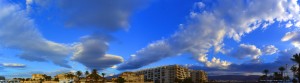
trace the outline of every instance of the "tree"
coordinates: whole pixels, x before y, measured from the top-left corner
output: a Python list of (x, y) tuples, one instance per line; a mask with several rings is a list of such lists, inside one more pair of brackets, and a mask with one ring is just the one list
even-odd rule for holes
[(270, 71), (266, 69), (262, 71), (264, 72), (263, 73), (267, 76), (267, 75), (269, 72)]
[(117, 82), (118, 83), (124, 83), (125, 81), (125, 79), (121, 77), (118, 77)]
[(92, 74), (98, 74), (98, 71), (95, 69), (93, 69), (92, 72)]
[(52, 77), (50, 76), (46, 76), (45, 79), (47, 81), (51, 81)]
[(281, 79), (284, 79), (283, 71), (284, 73), (285, 69), (283, 66), (282, 66), (277, 69), (279, 70), (281, 75), (280, 76)]
[(82, 72), (81, 71), (77, 71), (76, 74), (78, 78), (78, 81), (80, 81), (80, 77), (82, 74)]
[[(297, 63), (299, 65), (297, 66), (300, 67), (300, 53), (298, 55), (296, 52), (296, 55), (295, 53), (291, 59), (293, 61)], [(296, 76), (298, 79), (299, 82), (300, 78), (300, 68), (299, 69), (298, 67), (297, 71), (297, 75)]]
[(60, 80), (56, 77), (55, 76), (54, 81), (58, 81), (57, 82)]
[(88, 72), (90, 71), (85, 71), (85, 75), (86, 77), (85, 78), (87, 82), (87, 78), (90, 73)]
[(105, 82), (105, 78), (103, 77), (105, 77), (105, 73), (101, 73), (101, 74), (103, 78), (103, 83)]
[(294, 79), (298, 68), (294, 65), (289, 69), (293, 72), (293, 77)]
[(85, 74), (87, 76), (90, 74), (89, 71), (86, 71)]
[(66, 78), (71, 79), (76, 76), (72, 74), (74, 73), (69, 72), (71, 73), (66, 73), (65, 76)]
[(82, 74), (82, 72), (81, 71), (77, 71), (76, 74), (79, 78)]
[(182, 83), (195, 83), (191, 80), (193, 79), (189, 77), (190, 78), (185, 78)]
[(93, 69), (91, 74), (90, 75), (97, 83), (100, 78), (100, 75), (98, 75), (98, 71), (95, 69)]
[(180, 78), (175, 78), (174, 82), (180, 83), (184, 80), (178, 79)]
[(279, 80), (280, 78), (280, 74), (279, 76), (278, 72), (274, 72), (274, 73), (273, 77), (274, 75), (274, 80)]

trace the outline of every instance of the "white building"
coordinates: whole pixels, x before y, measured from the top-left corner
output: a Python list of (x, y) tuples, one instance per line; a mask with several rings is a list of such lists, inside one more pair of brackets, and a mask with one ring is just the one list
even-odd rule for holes
[(171, 65), (167, 66), (163, 66), (154, 68), (146, 69), (138, 71), (136, 72), (139, 74), (144, 74), (144, 79), (147, 81), (152, 81), (156, 83), (174, 83), (178, 80), (182, 80), (186, 78), (190, 77), (190, 73), (188, 68), (177, 65)]

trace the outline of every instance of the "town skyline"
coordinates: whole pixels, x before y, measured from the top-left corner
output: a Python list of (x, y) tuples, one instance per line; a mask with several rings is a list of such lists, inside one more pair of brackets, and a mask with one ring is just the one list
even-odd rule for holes
[[(21, 77), (30, 77), (35, 73), (42, 73), (53, 76), (59, 73), (64, 72), (84, 71), (96, 69), (100, 72), (105, 72), (109, 77), (127, 71), (134, 71), (168, 65), (178, 64), (194, 70), (204, 70), (207, 74), (212, 76), (225, 75), (263, 75), (262, 70), (267, 69), (272, 72), (278, 71), (278, 67), (285, 66), (289, 68), (296, 64), (290, 60), (293, 55), (300, 52), (300, 36), (299, 32), (300, 22), (300, 1), (296, 0), (242, 0), (238, 1), (228, 0), (154, 0), (117, 0), (113, 1), (105, 0), (75, 0), (71, 2), (67, 0), (0, 0), (0, 76), (4, 76), (8, 78)], [(288, 74), (292, 76), (291, 70), (287, 69)]]

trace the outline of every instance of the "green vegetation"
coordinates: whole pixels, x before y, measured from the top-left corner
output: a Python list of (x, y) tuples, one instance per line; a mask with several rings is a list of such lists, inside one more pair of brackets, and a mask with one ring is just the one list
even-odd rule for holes
[[(267, 80), (271, 81), (269, 80), (275, 81), (273, 80), (285, 81), (290, 80), (294, 83), (300, 82), (299, 79), (300, 81), (300, 67), (299, 69), (300, 65), (300, 53), (298, 54), (294, 54), (291, 58), (291, 60), (297, 64), (299, 65), (297, 66), (295, 65), (291, 66), (290, 70), (293, 72), (293, 79), (291, 80), (289, 76), (288, 77), (287, 73), (283, 72), (287, 70), (287, 64), (286, 67), (282, 66), (281, 66), (278, 68), (279, 72), (273, 72), (273, 75), (268, 75), (269, 71), (268, 69), (263, 70), (262, 72), (264, 75), (259, 78), (260, 82), (268, 82), (265, 80)], [(262, 81), (263, 80), (265, 81)]]

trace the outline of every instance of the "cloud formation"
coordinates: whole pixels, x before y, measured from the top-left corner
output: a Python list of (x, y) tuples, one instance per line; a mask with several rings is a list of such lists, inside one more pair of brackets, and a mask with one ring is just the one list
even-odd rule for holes
[(26, 0), (28, 1), (32, 4), (43, 5), (41, 6), (49, 4), (54, 5), (54, 7), (56, 7), (61, 10), (61, 12), (57, 12), (62, 15), (63, 19), (65, 22), (66, 26), (77, 27), (94, 27), (112, 31), (115, 30), (123, 29), (129, 27), (129, 18), (134, 11), (137, 10), (143, 6), (149, 1), (147, 0), (87, 0), (74, 0), (71, 2), (68, 0)]
[(122, 57), (110, 54), (106, 54), (106, 52), (108, 49), (110, 38), (110, 37), (102, 35), (97, 35), (96, 34), (87, 36), (81, 38), (81, 42), (74, 46), (75, 50), (73, 57), (72, 55), (72, 60), (76, 61), (82, 64), (91, 69), (97, 69), (102, 70), (106, 68), (114, 67), (115, 65), (123, 62), (123, 58)]
[[(290, 59), (292, 56), (300, 51), (298, 48), (293, 48), (289, 49), (286, 49), (282, 51), (278, 52), (279, 56), (275, 61), (268, 63), (249, 63), (235, 64), (235, 63), (230, 65), (227, 69), (221, 69), (205, 67), (200, 65), (188, 65), (188, 67), (192, 69), (203, 70), (207, 71), (209, 74), (210, 75), (220, 75), (225, 74), (229, 75), (236, 74), (240, 74), (245, 75), (247, 73), (254, 73), (261, 74), (261, 71), (265, 69), (267, 69), (271, 71), (278, 71), (277, 69), (282, 66), (285, 66), (287, 63), (289, 67), (290, 67), (295, 64), (295, 63), (290, 60)], [(217, 71), (219, 73), (214, 73)]]
[(260, 55), (262, 55), (262, 51), (254, 45), (244, 44), (240, 44), (236, 51), (237, 52), (233, 52), (232, 56), (237, 58), (242, 59), (248, 57), (250, 57), (255, 60), (259, 58)]
[(278, 52), (278, 48), (277, 48), (273, 45), (266, 45), (268, 46), (264, 46), (262, 50), (263, 54), (267, 55), (271, 55), (277, 53)]
[(300, 36), (299, 31), (294, 31), (292, 32), (287, 32), (283, 38), (282, 37), (281, 41), (291, 41), (292, 45), (298, 48), (300, 48)]
[(65, 59), (70, 52), (68, 47), (66, 45), (54, 42), (46, 39), (39, 33), (33, 20), (28, 17), (27, 16), (26, 12), (21, 9), (18, 5), (14, 4), (7, 3), (4, 1), (0, 1), (0, 41), (0, 47), (5, 48), (15, 49), (21, 51), (21, 54), (18, 54), (19, 57), (30, 61), (50, 61), (60, 66), (70, 68), (67, 61)]
[(15, 63), (2, 63), (3, 68), (4, 67), (11, 68), (25, 68), (27, 66), (25, 64)]
[[(281, 0), (245, 1), (241, 0), (237, 1), (223, 0), (215, 0), (215, 2), (211, 3), (214, 6), (207, 6), (207, 8), (203, 8), (203, 4), (199, 4), (200, 7), (196, 7), (195, 11), (190, 12), (189, 18), (187, 23), (181, 26), (182, 28), (170, 37), (165, 39), (159, 40), (134, 53), (137, 56), (132, 57), (123, 64), (117, 68), (121, 70), (130, 69), (135, 69), (152, 63), (160, 60), (164, 58), (179, 55), (182, 53), (190, 53), (200, 62), (205, 64), (209, 63), (207, 56), (210, 48), (214, 48), (216, 52), (220, 52), (224, 44), (222, 40), (226, 37), (231, 38), (238, 42), (241, 41), (241, 37), (246, 34), (251, 32), (256, 29), (260, 27), (265, 28), (274, 23), (275, 22), (286, 22), (293, 19), (293, 25), (298, 22), (299, 15), (299, 5), (297, 4), (297, 0)], [(219, 67), (223, 68), (230, 65), (227, 61), (219, 61), (222, 62), (213, 67)], [(251, 58), (257, 58), (262, 52), (255, 52), (255, 55)], [(148, 58), (150, 57), (158, 57), (156, 58)], [(204, 10), (206, 9), (212, 9), (210, 10)], [(257, 51), (259, 49), (253, 49)], [(204, 4), (207, 2), (203, 2)]]
[[(108, 0), (75, 0), (71, 2), (68, 0), (28, 0), (27, 6), (30, 6), (36, 4), (42, 6), (51, 4), (54, 7), (60, 10), (59, 14), (62, 15), (62, 19), (66, 26), (70, 27), (89, 28), (98, 28), (93, 30), (99, 31), (104, 30), (103, 32), (107, 35), (109, 35), (110, 31), (114, 31), (122, 29), (126, 29), (130, 26), (129, 23), (129, 19), (132, 14), (135, 11), (144, 6), (148, 3), (148, 0), (112, 0), (114, 1)], [(112, 67), (115, 65), (124, 62), (122, 57), (110, 54), (105, 54), (108, 49), (108, 44), (110, 41), (110, 36), (108, 36), (91, 35), (81, 38), (81, 42), (74, 46), (75, 51), (72, 57), (72, 60), (76, 61), (84, 65), (89, 68), (94, 69), (102, 69)]]

